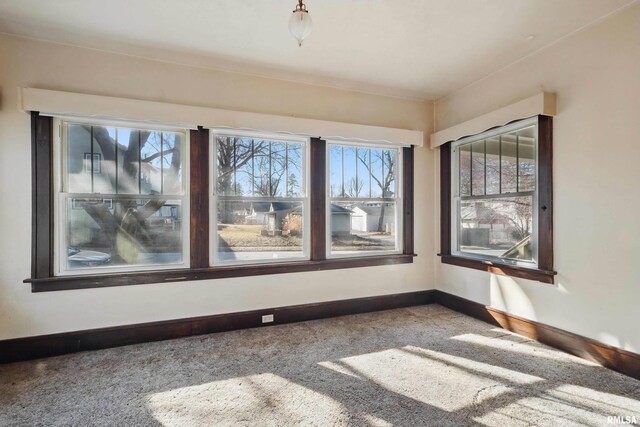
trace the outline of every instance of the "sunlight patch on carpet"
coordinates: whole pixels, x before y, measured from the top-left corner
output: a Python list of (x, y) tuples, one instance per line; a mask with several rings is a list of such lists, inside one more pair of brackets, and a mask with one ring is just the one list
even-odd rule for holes
[(264, 373), (175, 389), (151, 395), (148, 401), (147, 406), (154, 418), (164, 426), (216, 425), (260, 425), (262, 421), (275, 425), (295, 425), (311, 418), (320, 425), (329, 425), (336, 415), (346, 412), (341, 404), (326, 396), (280, 377), (271, 373)]

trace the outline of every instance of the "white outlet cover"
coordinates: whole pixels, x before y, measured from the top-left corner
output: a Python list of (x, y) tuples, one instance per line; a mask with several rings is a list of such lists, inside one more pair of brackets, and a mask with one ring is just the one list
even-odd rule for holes
[(262, 323), (267, 323), (274, 322), (274, 315), (272, 314), (268, 314), (270, 315), (263, 315), (262, 318)]

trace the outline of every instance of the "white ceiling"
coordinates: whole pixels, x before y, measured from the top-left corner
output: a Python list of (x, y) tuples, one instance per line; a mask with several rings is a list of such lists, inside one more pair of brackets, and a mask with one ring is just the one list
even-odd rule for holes
[(305, 0), (314, 23), (313, 33), (300, 48), (286, 27), (296, 0), (0, 0), (0, 32), (153, 58), (168, 61), (387, 95), (433, 100), (459, 89), (635, 1), (626, 0)]

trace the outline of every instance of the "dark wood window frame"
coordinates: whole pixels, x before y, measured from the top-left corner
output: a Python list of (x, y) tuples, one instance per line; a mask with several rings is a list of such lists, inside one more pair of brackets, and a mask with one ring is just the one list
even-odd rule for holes
[(538, 143), (537, 147), (538, 161), (537, 167), (538, 181), (537, 193), (538, 197), (538, 260), (537, 269), (499, 262), (494, 260), (481, 260), (452, 254), (452, 205), (451, 200), (452, 190), (451, 186), (452, 180), (451, 152), (453, 142), (448, 142), (440, 147), (440, 172), (441, 190), (440, 194), (441, 214), (441, 246), (439, 255), (442, 263), (485, 271), (497, 274), (533, 280), (544, 283), (553, 284), (556, 273), (553, 266), (553, 205), (552, 182), (552, 145), (553, 135), (552, 117), (542, 115), (538, 117)]
[(372, 255), (355, 258), (326, 259), (325, 209), (326, 173), (326, 142), (320, 138), (311, 138), (310, 151), (311, 207), (310, 260), (278, 262), (268, 264), (209, 267), (209, 260), (209, 130), (201, 127), (190, 131), (190, 267), (181, 269), (66, 276), (55, 276), (53, 265), (53, 232), (54, 228), (53, 197), (53, 118), (32, 111), (31, 115), (32, 161), (32, 260), (31, 277), (23, 281), (31, 284), (32, 291), (37, 292), (157, 283), (175, 282), (312, 271), (412, 263), (414, 255), (413, 218), (413, 147), (402, 148), (403, 164), (403, 249), (401, 254), (387, 255)]

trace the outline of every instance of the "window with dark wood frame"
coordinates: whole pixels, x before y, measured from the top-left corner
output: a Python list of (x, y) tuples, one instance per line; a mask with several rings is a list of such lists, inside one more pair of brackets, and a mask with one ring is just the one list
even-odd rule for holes
[(413, 147), (402, 148), (402, 186), (403, 192), (402, 205), (402, 254), (356, 257), (340, 259), (326, 259), (326, 142), (320, 138), (311, 138), (309, 171), (310, 187), (310, 260), (278, 262), (250, 265), (210, 266), (209, 168), (210, 144), (209, 130), (201, 127), (190, 131), (189, 158), (189, 174), (188, 178), (190, 214), (189, 218), (190, 230), (189, 240), (190, 266), (185, 268), (161, 270), (83, 274), (68, 276), (56, 276), (54, 265), (54, 216), (53, 205), (54, 191), (53, 118), (32, 111), (31, 116), (32, 150), (32, 263), (31, 276), (24, 283), (30, 283), (33, 292), (170, 282), (174, 282), (286, 273), (409, 263), (413, 262)]
[[(484, 156), (480, 167), (482, 175), (477, 186), (471, 178), (463, 181), (460, 177), (460, 162), (453, 161), (453, 155), (461, 156), (460, 149), (455, 154), (453, 149), (455, 142), (448, 142), (440, 147), (441, 213), (441, 246), (439, 255), (443, 263), (553, 284), (555, 273), (553, 263), (553, 220), (552, 187), (552, 117), (537, 116), (536, 136), (535, 171), (537, 175), (535, 191), (518, 193), (518, 176), (513, 190), (504, 190), (502, 180), (503, 173), (502, 146), (502, 139), (497, 139), (494, 143), (500, 153), (499, 162), (500, 177), (491, 181), (492, 177), (486, 171), (489, 131), (479, 134), (478, 138), (470, 137), (464, 139), (482, 143), (478, 152)], [(517, 263), (503, 257), (495, 256), (476, 256), (472, 253), (464, 253), (457, 249), (460, 242), (460, 236), (454, 232), (460, 229), (460, 224), (454, 222), (455, 217), (461, 222), (460, 210), (456, 216), (453, 209), (460, 209), (453, 201), (454, 187), (456, 183), (465, 189), (463, 191), (472, 201), (477, 190), (481, 195), (478, 200), (494, 197), (498, 198), (510, 195), (530, 194), (535, 197), (533, 214), (537, 220), (535, 233), (535, 264)], [(498, 136), (517, 126), (524, 121), (515, 121), (501, 128), (490, 129), (491, 135)], [(470, 143), (466, 146), (457, 145), (457, 147), (469, 147), (469, 176), (473, 174), (473, 149)], [(520, 159), (517, 159), (514, 167), (518, 170)], [(452, 166), (458, 165), (458, 170)], [(498, 218), (497, 214), (492, 218)]]

